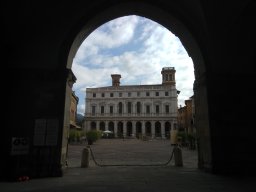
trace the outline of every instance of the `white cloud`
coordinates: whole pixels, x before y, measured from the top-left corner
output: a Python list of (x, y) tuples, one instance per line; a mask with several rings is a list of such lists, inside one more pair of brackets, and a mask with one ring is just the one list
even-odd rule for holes
[(138, 17), (134, 16), (127, 16), (114, 20), (113, 20), (100, 27), (93, 32), (88, 36), (84, 42), (80, 47), (75, 57), (75, 61), (78, 62), (85, 61), (86, 59), (90, 59), (90, 57), (94, 57), (91, 59), (94, 59), (95, 64), (99, 63), (95, 58), (100, 50), (105, 49), (117, 48), (118, 47), (126, 44), (130, 42), (132, 39), (134, 35), (134, 31), (138, 22)]
[(106, 81), (106, 74), (110, 74), (108, 75), (109, 82), (110, 80), (110, 75), (112, 73), (112, 69), (104, 68), (106, 69), (98, 68), (94, 69), (86, 67), (76, 63), (73, 63), (72, 69), (77, 79), (76, 83), (74, 85), (74, 89), (83, 89), (83, 91), (85, 87), (93, 87), (110, 86), (108, 81)]
[[(81, 89), (85, 87), (92, 87), (111, 86), (111, 74), (118, 73), (122, 75), (121, 81), (121, 85), (134, 84), (160, 84), (162, 79), (161, 74), (162, 67), (175, 67), (176, 71), (176, 86), (181, 92), (178, 98), (179, 100), (179, 105), (184, 105), (184, 101), (193, 95), (193, 90), (194, 74), (193, 63), (177, 37), (169, 31), (160, 25), (152, 21), (142, 18), (134, 16), (129, 16), (110, 21), (93, 32), (84, 42), (81, 46), (76, 55), (72, 68), (78, 80), (74, 86), (75, 89)], [(137, 51), (128, 51), (124, 49), (124, 52), (113, 55), (111, 53), (112, 48), (115, 48), (126, 45), (131, 46), (130, 44), (135, 37), (141, 43), (140, 47), (135, 50)], [(141, 34), (138, 35), (137, 28), (141, 28)]]
[(107, 48), (111, 48), (116, 47), (129, 42), (132, 38), (134, 34), (134, 31), (138, 22), (138, 17), (134, 16), (127, 16), (114, 20), (111, 21), (106, 25), (108, 30), (110, 33), (111, 34), (106, 36), (109, 44)]

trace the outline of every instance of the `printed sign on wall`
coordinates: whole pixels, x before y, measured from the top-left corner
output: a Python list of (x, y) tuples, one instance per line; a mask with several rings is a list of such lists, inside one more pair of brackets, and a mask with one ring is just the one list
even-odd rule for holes
[(12, 140), (12, 144), (11, 155), (15, 155), (28, 154), (29, 152), (29, 142), (28, 138), (20, 137), (13, 137)]

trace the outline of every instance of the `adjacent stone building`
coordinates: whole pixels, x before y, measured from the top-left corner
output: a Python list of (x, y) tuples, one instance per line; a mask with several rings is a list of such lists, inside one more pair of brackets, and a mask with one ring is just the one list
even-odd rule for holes
[(185, 106), (180, 106), (180, 108), (178, 110), (178, 115), (177, 119), (178, 125), (178, 129), (180, 132), (184, 132), (187, 134), (194, 134), (196, 133), (196, 129), (194, 124), (195, 112), (194, 100), (194, 96), (192, 96), (187, 100), (185, 100)]
[(170, 137), (170, 129), (176, 129), (177, 123), (177, 92), (175, 78), (175, 71), (174, 67), (164, 67), (161, 72), (162, 76), (162, 84), (144, 85), (127, 85), (121, 86), (120, 83), (121, 74), (112, 74), (112, 86), (95, 88), (86, 88), (86, 98), (85, 123), (84, 127), (86, 131), (91, 130), (109, 130), (113, 132), (116, 137), (139, 137), (143, 136), (165, 138)]
[(71, 101), (70, 106), (70, 129), (74, 129), (81, 130), (81, 125), (80, 127), (77, 123), (77, 107), (79, 100), (78, 96), (76, 96), (75, 91), (72, 91)]

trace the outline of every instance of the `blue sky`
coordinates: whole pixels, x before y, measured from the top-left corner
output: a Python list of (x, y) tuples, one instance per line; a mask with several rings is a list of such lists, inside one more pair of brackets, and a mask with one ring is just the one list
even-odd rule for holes
[(101, 26), (92, 32), (84, 41), (78, 50), (73, 60), (72, 69), (77, 79), (73, 87), (74, 92), (79, 98), (78, 109), (78, 113), (84, 114), (85, 108), (85, 92), (86, 88), (96, 87), (111, 86), (111, 74), (116, 73), (121, 74), (122, 77), (120, 81), (122, 85), (155, 84), (161, 84), (162, 80), (161, 71), (163, 67), (175, 67), (176, 71), (176, 88), (181, 91), (178, 97), (178, 105), (184, 106), (184, 101), (193, 95), (194, 69), (192, 60), (188, 55), (185, 49), (178, 38), (170, 31), (161, 25), (153, 21), (143, 17), (133, 15), (118, 18), (110, 21)]

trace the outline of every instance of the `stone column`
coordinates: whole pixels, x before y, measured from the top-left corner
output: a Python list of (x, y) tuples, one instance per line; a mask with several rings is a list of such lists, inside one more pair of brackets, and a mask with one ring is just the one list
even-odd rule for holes
[(145, 136), (145, 121), (140, 122), (142, 123), (142, 136)]
[(99, 131), (100, 130), (99, 127), (100, 122), (98, 121), (96, 121), (96, 130)]
[(161, 133), (162, 139), (166, 139), (165, 132), (164, 121), (160, 121), (161, 127)]
[(86, 132), (90, 130), (91, 130), (90, 123), (91, 125), (91, 121), (84, 121), (84, 130), (82, 130)]
[[(197, 130), (198, 140), (198, 167), (200, 168), (204, 168), (210, 170), (212, 167), (212, 148), (211, 143), (213, 139), (210, 135), (210, 131), (208, 110), (208, 100), (206, 83), (206, 79), (205, 75), (200, 75), (194, 83), (195, 107), (196, 105), (195, 109), (196, 117), (195, 122)], [(217, 135), (214, 138), (214, 139), (218, 138)], [(221, 143), (220, 140), (219, 143)]]
[(123, 133), (124, 139), (127, 135), (127, 121), (124, 121), (123, 124)]
[(151, 121), (151, 136), (153, 140), (155, 137), (155, 121)]
[(172, 119), (171, 123), (171, 127), (170, 131), (173, 130), (174, 130), (174, 121)]
[(132, 102), (132, 114), (135, 115), (136, 113), (136, 103)]
[(109, 130), (108, 121), (105, 121), (105, 130)]
[(132, 130), (133, 138), (137, 137), (136, 136), (136, 122), (134, 121), (132, 121)]
[(124, 100), (123, 105), (123, 116), (127, 114), (127, 104)]
[(144, 102), (142, 100), (141, 103), (141, 113), (144, 117), (145, 116), (145, 112), (146, 114), (145, 109)]
[(114, 137), (117, 137), (117, 121), (114, 121)]

